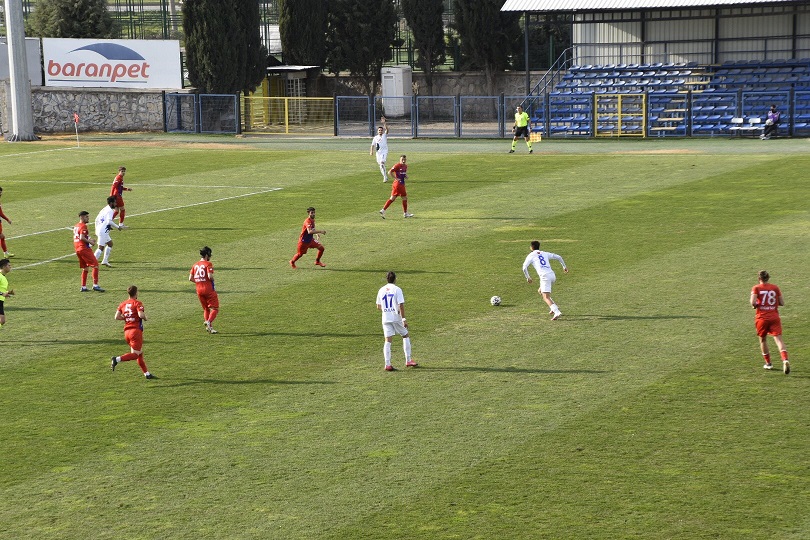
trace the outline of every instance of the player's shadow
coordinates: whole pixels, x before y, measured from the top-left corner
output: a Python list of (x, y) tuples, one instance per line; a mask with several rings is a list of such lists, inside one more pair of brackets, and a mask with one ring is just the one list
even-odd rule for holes
[[(3, 343), (14, 343), (23, 346), (36, 346), (51, 345), (55, 346), (72, 345), (82, 345), (87, 346), (89, 340), (85, 339), (65, 339), (54, 338), (38, 340), (36, 339), (30, 340), (23, 339), (15, 340), (3, 340)], [(121, 345), (122, 340), (118, 339), (99, 339), (93, 338), (92, 343), (95, 345), (102, 344)]]
[(565, 315), (559, 320), (593, 320), (616, 321), (623, 321), (627, 320), (631, 321), (648, 320), (668, 320), (691, 319), (701, 319), (706, 317), (691, 315), (609, 315), (587, 314), (581, 315)]
[(12, 312), (25, 311), (71, 311), (75, 308), (66, 308), (44, 307), (20, 307), (14, 306)]
[[(391, 268), (381, 269), (350, 268), (330, 268), (328, 267), (324, 270), (329, 270), (335, 272), (367, 273), (378, 273), (384, 275), (393, 270)], [(397, 269), (393, 269), (398, 275), (423, 274), (451, 274), (451, 271), (440, 271), (418, 270), (409, 270)]]
[(203, 385), (266, 385), (270, 386), (283, 385), (327, 385), (338, 384), (333, 381), (303, 381), (272, 379), (255, 379), (233, 380), (214, 379), (204, 378), (187, 378), (183, 379), (178, 379), (177, 382), (163, 383), (159, 385), (155, 385), (155, 389)]
[(608, 371), (602, 370), (576, 369), (549, 369), (529, 368), (507, 367), (502, 368), (494, 367), (463, 366), (447, 367), (441, 367), (419, 366), (416, 370), (445, 371), (474, 372), (497, 373), (534, 374), (601, 374), (608, 373)]
[[(194, 230), (196, 231), (200, 229), (199, 227), (165, 226), (156, 227), (152, 226), (144, 226), (138, 225), (121, 232), (121, 234), (127, 234), (131, 232), (142, 230)], [(228, 231), (243, 230), (242, 228), (230, 227), (212, 227), (206, 226), (204, 231)]]
[(358, 338), (363, 337), (378, 336), (380, 333), (368, 333), (360, 334), (338, 333), (316, 332), (278, 332), (268, 331), (266, 332), (228, 332), (224, 333), (220, 332), (218, 335), (219, 339), (250, 337), (286, 336), (292, 337), (331, 338)]

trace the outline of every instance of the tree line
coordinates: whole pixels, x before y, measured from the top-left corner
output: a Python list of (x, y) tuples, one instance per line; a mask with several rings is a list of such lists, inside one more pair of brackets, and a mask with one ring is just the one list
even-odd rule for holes
[[(395, 0), (279, 0), (279, 24), (285, 64), (322, 66), (332, 73), (347, 72), (359, 79), (367, 94), (375, 93), (382, 66), (390, 59), (392, 48), (403, 45), (397, 36), (401, 20)], [(415, 61), (424, 74), (428, 95), (433, 93), (433, 77), (438, 67), (445, 63), (449, 45), (461, 52), (461, 69), (483, 70), (493, 94), (496, 73), (511, 67), (510, 61), (523, 55), (523, 32), (519, 23), (520, 14), (500, 12), (504, 0), (450, 0), (455, 20), (449, 33), (443, 20), (444, 0), (398, 0), (417, 54)], [(233, 93), (254, 91), (265, 77), (268, 57), (267, 51), (261, 43), (259, 4), (257, 0), (185, 0), (182, 10), (188, 78), (192, 85), (203, 93)], [(28, 24), (27, 34), (44, 37), (87, 38), (110, 38), (118, 34), (107, 7), (107, 0), (40, 0)], [(551, 39), (552, 28), (533, 37), (533, 47), (542, 45), (541, 41)]]

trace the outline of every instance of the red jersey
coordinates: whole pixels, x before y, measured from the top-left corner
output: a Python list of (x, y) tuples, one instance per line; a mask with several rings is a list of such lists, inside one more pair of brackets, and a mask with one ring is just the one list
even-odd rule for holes
[(400, 163), (396, 163), (391, 169), (394, 174), (396, 180), (404, 184), (407, 174), (407, 164)]
[(144, 306), (139, 300), (130, 298), (119, 305), (118, 310), (124, 317), (125, 324), (124, 331), (134, 329), (143, 330), (143, 322), (139, 315), (139, 311), (144, 311)]
[(754, 285), (751, 292), (755, 295), (757, 303), (755, 319), (779, 319), (778, 310), (779, 300), (781, 297), (781, 292), (778, 286), (768, 283)]
[(122, 175), (118, 174), (115, 178), (112, 184), (110, 194), (111, 196), (122, 197), (124, 190), (124, 179)]
[(212, 291), (215, 291), (214, 280), (214, 271), (212, 263), (210, 261), (200, 260), (192, 266), (190, 273), (191, 280), (195, 282), (197, 291), (199, 293), (204, 293)]
[(302, 228), (299, 241), (303, 243), (309, 243), (313, 241), (313, 234), (308, 233), (309, 229), (315, 230), (315, 222), (314, 218), (308, 217), (304, 222)]
[(74, 235), (74, 247), (76, 252), (89, 248), (90, 244), (82, 238), (89, 238), (89, 233), (88, 228), (86, 223), (80, 222), (75, 225), (73, 229)]
[(2, 208), (0, 205), (0, 218), (5, 219), (7, 222), (10, 221), (8, 217), (3, 213)]

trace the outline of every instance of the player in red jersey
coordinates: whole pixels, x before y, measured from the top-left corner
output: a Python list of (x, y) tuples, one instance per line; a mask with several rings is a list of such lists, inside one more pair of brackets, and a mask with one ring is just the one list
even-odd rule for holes
[(116, 211), (113, 217), (117, 214), (119, 218), (119, 226), (124, 228), (125, 210), (123, 196), (123, 191), (132, 191), (132, 189), (124, 187), (124, 177), (126, 173), (126, 167), (122, 166), (118, 168), (118, 173), (114, 179), (111, 187), (110, 196), (116, 197)]
[(402, 205), (405, 218), (413, 217), (413, 213), (408, 213), (407, 195), (405, 185), (405, 181), (408, 177), (407, 172), (406, 155), (401, 155), (399, 162), (390, 169), (389, 174), (394, 177), (394, 181), (392, 187), (391, 195), (379, 212), (382, 218), (385, 219), (385, 214), (387, 209), (395, 200), (399, 196), (402, 200)]
[[(7, 246), (5, 236), (3, 233), (2, 224), (2, 219), (4, 219), (10, 224), (12, 224), (11, 220), (3, 213), (1, 205), (0, 208), (0, 247), (2, 250), (5, 258), (11, 258), (15, 255), (9, 252)], [(0, 187), (0, 196), (2, 196), (2, 187)]]
[(790, 364), (782, 336), (781, 320), (778, 311), (778, 306), (784, 306), (784, 301), (779, 287), (769, 282), (769, 273), (763, 270), (758, 273), (758, 284), (753, 287), (750, 296), (750, 303), (756, 311), (755, 320), (756, 329), (765, 363), (764, 368), (770, 370), (772, 366), (767, 341), (767, 335), (772, 335), (779, 350), (783, 365), (783, 371), (786, 375), (790, 373)]
[(206, 331), (212, 334), (218, 333), (212, 326), (213, 322), (218, 314), (219, 306), (218, 295), (215, 289), (214, 280), (213, 276), (214, 272), (213, 266), (210, 261), (212, 255), (212, 251), (210, 247), (206, 246), (200, 250), (201, 259), (193, 265), (190, 271), (189, 280), (195, 283), (198, 297), (203, 308), (204, 318), (204, 324)]
[(321, 260), (325, 248), (318, 240), (315, 235), (326, 234), (326, 230), (318, 230), (315, 226), (315, 207), (310, 207), (307, 209), (308, 217), (303, 224), (297, 247), (297, 254), (288, 262), (293, 269), (297, 268), (296, 263), (310, 248), (317, 249), (318, 253), (314, 264), (318, 266), (325, 267)]
[(143, 354), (143, 321), (147, 320), (144, 305), (138, 299), (138, 290), (137, 286), (133, 285), (128, 288), (129, 299), (123, 302), (119, 305), (115, 314), (115, 319), (125, 321), (124, 330), (125, 339), (130, 346), (132, 352), (118, 356), (111, 357), (111, 369), (114, 371), (118, 363), (127, 361), (136, 360), (147, 380), (155, 378), (149, 371), (144, 361)]
[(88, 292), (87, 285), (88, 268), (92, 268), (93, 290), (99, 292), (105, 292), (98, 284), (99, 276), (99, 263), (91, 248), (94, 243), (90, 237), (87, 225), (89, 221), (89, 214), (86, 210), (79, 213), (80, 222), (75, 225), (73, 230), (74, 236), (74, 248), (79, 261), (80, 268), (82, 269), (81, 280), (81, 292)]

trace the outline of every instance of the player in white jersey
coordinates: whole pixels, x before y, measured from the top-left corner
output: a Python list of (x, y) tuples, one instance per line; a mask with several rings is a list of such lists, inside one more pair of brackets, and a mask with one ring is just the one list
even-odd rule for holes
[(388, 284), (382, 287), (378, 292), (376, 301), (377, 309), (382, 311), (382, 324), (385, 338), (384, 349), (385, 371), (396, 371), (391, 362), (391, 348), (394, 335), (401, 335), (403, 339), (403, 347), (406, 361), (405, 367), (416, 367), (418, 364), (412, 360), (411, 351), (411, 345), (408, 327), (404, 311), (404, 298), (402, 290), (395, 283), (397, 275), (393, 272), (388, 272), (386, 277)]
[(531, 241), (532, 252), (525, 259), (522, 269), (528, 283), (533, 283), (528, 270), (529, 266), (533, 266), (537, 272), (540, 282), (539, 292), (550, 309), (552, 320), (558, 319), (562, 314), (558, 307), (551, 297), (551, 291), (552, 285), (556, 280), (556, 275), (551, 267), (551, 259), (559, 261), (562, 266), (565, 273), (569, 271), (562, 257), (557, 254), (540, 250), (540, 241)]
[(102, 254), (103, 247), (103, 259), (101, 264), (110, 267), (109, 259), (113, 245), (110, 235), (110, 229), (114, 228), (119, 230), (123, 227), (114, 223), (113, 218), (116, 208), (116, 196), (111, 196), (107, 198), (107, 204), (99, 213), (95, 219), (94, 225), (97, 238), (97, 248), (95, 252), (96, 259), (100, 259)]
[(382, 125), (377, 128), (377, 135), (373, 138), (370, 149), (370, 155), (372, 155), (376, 152), (376, 158), (378, 165), (383, 177), (383, 182), (388, 182), (388, 171), (386, 167), (386, 162), (388, 151), (388, 134), (389, 130), (384, 115), (381, 118)]

